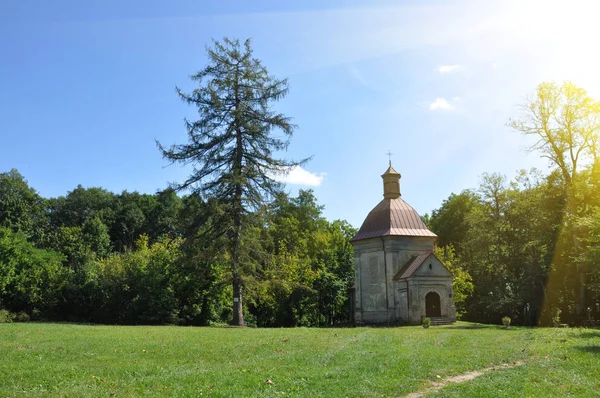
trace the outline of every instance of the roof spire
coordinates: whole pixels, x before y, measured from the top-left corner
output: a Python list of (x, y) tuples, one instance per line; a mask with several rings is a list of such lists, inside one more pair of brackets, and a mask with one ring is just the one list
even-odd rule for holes
[(389, 159), (389, 165), (391, 168), (391, 156), (394, 154), (389, 150), (388, 149), (388, 153), (385, 154), (388, 155)]

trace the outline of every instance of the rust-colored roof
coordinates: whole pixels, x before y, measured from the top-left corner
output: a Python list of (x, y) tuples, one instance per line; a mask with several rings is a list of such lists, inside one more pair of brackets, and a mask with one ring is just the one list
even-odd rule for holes
[(394, 199), (384, 199), (369, 213), (362, 225), (357, 234), (351, 241), (355, 241), (377, 237), (390, 236), (419, 236), (438, 237), (428, 229), (416, 211), (401, 198)]
[(400, 269), (392, 279), (395, 280), (407, 278), (411, 276), (423, 263), (427, 258), (434, 253), (428, 252), (413, 257), (407, 262), (405, 266)]

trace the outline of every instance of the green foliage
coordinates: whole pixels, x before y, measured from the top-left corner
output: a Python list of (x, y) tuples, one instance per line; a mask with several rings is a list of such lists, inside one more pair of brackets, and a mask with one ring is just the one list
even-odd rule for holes
[[(178, 88), (178, 94), (184, 102), (197, 107), (200, 119), (196, 121), (186, 121), (189, 139), (189, 144), (174, 145), (167, 149), (157, 143), (164, 157), (174, 162), (193, 162), (198, 166), (185, 182), (177, 185), (179, 189), (193, 188), (207, 195), (229, 202), (235, 201), (238, 194), (244, 198), (243, 209), (262, 207), (265, 202), (265, 194), (275, 194), (281, 186), (272, 179), (273, 173), (299, 163), (272, 158), (272, 152), (286, 149), (294, 129), (289, 118), (272, 110), (273, 103), (283, 98), (288, 92), (287, 80), (280, 80), (271, 75), (258, 59), (254, 58), (250, 38), (241, 45), (239, 41), (224, 38), (222, 42), (213, 41), (213, 47), (207, 47), (208, 65), (191, 77), (199, 86), (191, 93), (185, 93)], [(271, 133), (278, 130), (283, 134), (282, 138)], [(241, 194), (234, 190), (235, 186), (242, 186)]]
[(552, 317), (552, 321), (554, 326), (557, 327), (561, 325), (561, 319), (560, 317), (562, 312), (560, 308), (555, 308), (553, 311)]
[[(0, 306), (18, 314), (21, 310), (34, 319), (51, 319), (86, 322), (132, 324), (151, 324), (170, 323), (204, 325), (230, 322), (233, 316), (230, 301), (232, 293), (231, 253), (228, 236), (223, 234), (223, 224), (229, 222), (226, 203), (213, 199), (205, 201), (196, 193), (179, 198), (171, 188), (152, 195), (124, 192), (117, 195), (100, 188), (83, 188), (79, 186), (65, 197), (47, 200), (46, 213), (39, 218), (45, 221), (39, 240), (11, 229), (1, 229), (3, 255), (0, 267)], [(312, 191), (301, 190), (295, 198), (279, 193), (277, 199), (254, 214), (247, 214), (239, 258), (249, 305), (244, 314), (249, 324), (260, 326), (306, 326), (339, 324), (349, 321), (348, 288), (354, 283), (353, 248), (349, 241), (357, 231), (344, 221), (329, 222), (322, 217), (322, 209)], [(18, 181), (25, 181), (15, 170), (11, 175)]]
[(14, 318), (15, 318), (14, 314), (10, 313), (8, 310), (4, 309), (0, 309), (0, 323), (9, 323), (13, 322)]
[(509, 120), (509, 126), (524, 134), (536, 136), (536, 143), (530, 148), (539, 152), (541, 156), (547, 158), (556, 169), (550, 177), (561, 185), (558, 195), (562, 200), (556, 212), (560, 219), (554, 226), (553, 251), (553, 258), (548, 266), (546, 288), (544, 295), (544, 308), (541, 315), (541, 322), (548, 325), (552, 324), (551, 308), (558, 307), (568, 313), (569, 322), (581, 322), (584, 310), (590, 304), (594, 305), (600, 301), (595, 291), (594, 267), (590, 261), (591, 254), (587, 243), (595, 238), (589, 232), (589, 220), (600, 204), (598, 200), (598, 168), (600, 133), (600, 103), (589, 96), (586, 91), (567, 81), (560, 85), (553, 82), (544, 82), (539, 85), (534, 95), (526, 101), (518, 118)]
[[(100, 188), (84, 188), (79, 186), (64, 197), (52, 198), (47, 201), (50, 218), (49, 226), (51, 235), (61, 228), (82, 228), (84, 237), (82, 241), (98, 258), (104, 258), (114, 251), (122, 252), (133, 247), (138, 237), (143, 234), (149, 235), (151, 242), (156, 242), (165, 234), (173, 238), (181, 235), (180, 227), (182, 222), (180, 213), (183, 209), (182, 200), (170, 188), (152, 195), (125, 191), (117, 195)], [(55, 246), (54, 238), (50, 236), (45, 241), (45, 245), (49, 247)]]
[(51, 221), (54, 226), (59, 226), (63, 225), (68, 227), (81, 226), (89, 219), (97, 217), (107, 226), (111, 226), (115, 218), (114, 210), (115, 206), (115, 195), (102, 188), (84, 188), (79, 184), (76, 189), (68, 193), (66, 197), (61, 197), (49, 200), (49, 206), (51, 209)]
[(101, 260), (96, 263), (98, 306), (92, 314), (93, 319), (100, 322), (123, 323), (136, 323), (151, 324), (178, 323), (177, 301), (174, 284), (176, 269), (180, 254), (181, 239), (172, 240), (167, 238), (160, 242), (149, 245), (148, 236), (143, 236), (138, 239), (135, 250)]
[(46, 221), (46, 215), (44, 211), (44, 201), (37, 193), (34, 189), (30, 188), (27, 182), (24, 178), (17, 170), (14, 169), (6, 173), (0, 173), (0, 227), (5, 227), (24, 234), (28, 237), (39, 241), (42, 237), (42, 229)]
[(28, 322), (32, 319), (31, 318), (26, 312), (22, 311), (16, 315), (15, 320), (17, 322)]
[(166, 189), (155, 194), (156, 202), (149, 212), (146, 216), (147, 224), (147, 233), (152, 240), (156, 240), (165, 235), (174, 238), (179, 235), (180, 227), (182, 221), (180, 218), (180, 212), (184, 209), (182, 199), (178, 197), (175, 190), (171, 188)]
[(431, 324), (431, 319), (428, 317), (424, 317), (426, 318), (423, 318), (422, 324), (428, 326)]
[(86, 241), (90, 240), (85, 238), (85, 237), (81, 227), (77, 226), (73, 227), (60, 226), (49, 234), (47, 247), (50, 249), (62, 253), (66, 256), (65, 260), (65, 264), (75, 271), (94, 259), (94, 253)]
[(507, 316), (503, 316), (505, 317), (502, 317), (502, 321), (503, 325), (508, 326), (510, 326), (511, 322), (511, 318)]
[(466, 190), (457, 195), (452, 194), (443, 202), (440, 208), (433, 211), (429, 221), (429, 226), (439, 237), (438, 245), (442, 247), (451, 245), (460, 252), (463, 247), (466, 243), (468, 233), (471, 227), (468, 220), (468, 216), (476, 205), (478, 201), (477, 195), (469, 190)]
[[(259, 326), (333, 325), (348, 320), (348, 289), (353, 283), (353, 251), (349, 240), (356, 231), (345, 221), (328, 222), (323, 216), (312, 191), (300, 191), (297, 198), (290, 198), (281, 192), (282, 184), (274, 177), (302, 163), (273, 157), (275, 153), (286, 149), (295, 127), (289, 118), (274, 111), (273, 104), (288, 94), (287, 80), (275, 79), (253, 55), (249, 40), (242, 44), (235, 40), (224, 39), (207, 49), (209, 65), (191, 77), (199, 86), (189, 94), (177, 89), (181, 99), (198, 108), (199, 121), (187, 121), (189, 143), (165, 148), (157, 143), (164, 157), (174, 162), (193, 163), (195, 167), (191, 176), (174, 188), (191, 190), (191, 194), (181, 198), (170, 188), (152, 195), (124, 191), (118, 195), (99, 187), (84, 188), (80, 185), (64, 197), (41, 199), (16, 170), (0, 175), (0, 225), (18, 233), (3, 239), (8, 251), (17, 248), (22, 258), (11, 253), (1, 258), (0, 281), (1, 305), (33, 313), (40, 308), (53, 319), (115, 323), (176, 323), (202, 325), (227, 321), (243, 325), (243, 314)], [(245, 288), (249, 307), (242, 311), (242, 292)], [(236, 298), (231, 309), (227, 296)], [(42, 280), (49, 285), (41, 289)]]
[(290, 118), (273, 110), (274, 103), (284, 97), (288, 91), (287, 80), (280, 80), (271, 75), (258, 59), (254, 58), (249, 38), (242, 46), (239, 41), (226, 38), (221, 42), (213, 40), (213, 46), (206, 48), (209, 64), (190, 78), (199, 84), (190, 94), (177, 89), (182, 100), (198, 109), (199, 120), (195, 121), (186, 120), (188, 144), (174, 145), (167, 149), (157, 142), (159, 149), (165, 158), (173, 162), (195, 165), (193, 172), (184, 182), (177, 184), (177, 189), (191, 189), (196, 192), (216, 199), (224, 204), (224, 220), (219, 222), (221, 234), (228, 234), (233, 293), (233, 324), (244, 325), (242, 299), (243, 281), (242, 238), (246, 215), (252, 210), (256, 211), (265, 206), (271, 198), (280, 192), (282, 185), (273, 177), (300, 163), (273, 157), (275, 153), (287, 149), (294, 127)]
[[(456, 235), (462, 250), (452, 251), (448, 267), (455, 275), (455, 301), (464, 319), (492, 323), (506, 313), (512, 314), (514, 323), (553, 325), (553, 311), (560, 308), (565, 321), (572, 324), (582, 322), (584, 315), (580, 309), (589, 306), (594, 317), (600, 317), (595, 303), (600, 301), (599, 280), (596, 265), (600, 259), (597, 248), (600, 241), (600, 231), (597, 214), (600, 207), (600, 190), (594, 167), (579, 172), (577, 182), (567, 187), (559, 171), (544, 177), (536, 169), (529, 172), (521, 171), (511, 183), (497, 175), (484, 175), (479, 189), (473, 198), (469, 212), (461, 215), (470, 226), (466, 234)], [(437, 218), (432, 218), (432, 225), (441, 225), (455, 218), (452, 213), (458, 211), (451, 200), (444, 202), (445, 207), (433, 213)], [(455, 263), (470, 276), (471, 287), (465, 285), (467, 294), (461, 297), (460, 283), (463, 278), (459, 270), (451, 269)], [(440, 259), (449, 256), (438, 249), (437, 254)]]
[(65, 282), (69, 276), (69, 271), (62, 266), (63, 256), (54, 252), (38, 249), (28, 242), (22, 233), (16, 233), (6, 228), (0, 228), (0, 305), (12, 312), (18, 312), (23, 311), (30, 312), (36, 309), (50, 314), (63, 300), (62, 293)]
[(456, 309), (458, 319), (466, 312), (465, 304), (467, 300), (474, 292), (474, 287), (473, 280), (471, 276), (464, 266), (461, 266), (459, 258), (456, 256), (454, 248), (452, 245), (442, 247), (436, 246), (434, 249), (434, 254), (453, 275), (454, 277), (452, 284), (453, 288), (453, 299)]
[(251, 313), (255, 315), (258, 326), (305, 326), (330, 325), (349, 321), (348, 290), (354, 282), (353, 249), (350, 240), (357, 231), (344, 221), (329, 222), (322, 217), (322, 207), (318, 205), (312, 191), (300, 190), (296, 198), (290, 198), (286, 195), (280, 194), (268, 214), (268, 228), (260, 234), (256, 231), (254, 235), (260, 235), (265, 252), (261, 266), (254, 270), (254, 277), (246, 279), (247, 297)]
[(551, 82), (544, 82), (539, 85), (534, 95), (530, 97), (522, 107), (522, 112), (518, 119), (510, 119), (508, 125), (521, 133), (535, 136), (536, 142), (530, 149), (539, 151), (542, 156), (550, 160), (560, 171), (565, 182), (570, 185), (576, 181), (581, 166), (589, 162), (595, 162), (598, 156), (598, 146), (600, 130), (600, 103), (589, 96), (585, 90), (576, 86), (572, 82), (566, 81), (561, 85)]
[(92, 218), (88, 218), (83, 224), (82, 229), (82, 240), (91, 251), (93, 251), (96, 257), (103, 258), (107, 257), (111, 251), (111, 243), (108, 228), (97, 215)]
[(146, 223), (146, 216), (143, 210), (144, 207), (143, 198), (145, 198), (136, 192), (130, 193), (124, 191), (117, 199), (119, 204), (118, 211), (115, 216), (115, 223), (113, 224), (112, 233), (118, 245), (119, 250), (124, 251), (133, 248), (137, 239), (144, 231), (144, 226)]
[(493, 323), (505, 313), (515, 314), (520, 323), (535, 324), (542, 313), (548, 275), (551, 264), (556, 227), (561, 221), (560, 212), (561, 204), (560, 191), (547, 180), (542, 179), (536, 170), (529, 173), (523, 172), (509, 185), (501, 175), (484, 175), (481, 185), (476, 194), (471, 194), (469, 211), (462, 214), (462, 208), (456, 208), (451, 200), (443, 203), (449, 206), (433, 213), (441, 215), (439, 219), (431, 219), (434, 225), (456, 218), (451, 214), (458, 211), (469, 227), (465, 234), (458, 233), (456, 241), (460, 243), (461, 251), (437, 249), (437, 255), (455, 275), (455, 302), (458, 312), (463, 314), (463, 319)]

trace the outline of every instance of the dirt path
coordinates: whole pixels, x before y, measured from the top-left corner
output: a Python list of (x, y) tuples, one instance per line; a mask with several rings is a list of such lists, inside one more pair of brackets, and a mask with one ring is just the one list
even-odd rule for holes
[(499, 365), (468, 372), (458, 375), (446, 378), (436, 382), (432, 383), (433, 384), (423, 390), (406, 395), (404, 398), (418, 398), (423, 397), (430, 393), (438, 391), (448, 384), (451, 383), (463, 383), (474, 379), (488, 372), (502, 369), (511, 368), (524, 365), (524, 362), (519, 361), (512, 363), (506, 363)]

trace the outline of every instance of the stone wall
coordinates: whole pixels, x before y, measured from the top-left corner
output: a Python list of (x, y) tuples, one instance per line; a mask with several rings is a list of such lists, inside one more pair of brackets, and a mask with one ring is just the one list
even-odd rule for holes
[(403, 291), (398, 291), (397, 283), (392, 280), (395, 275), (413, 256), (426, 252), (432, 252), (435, 239), (434, 237), (386, 236), (382, 238), (376, 238), (355, 242), (355, 292), (356, 296), (355, 307), (355, 318), (357, 323), (370, 323), (393, 322), (401, 320), (406, 321), (409, 314), (415, 312), (408, 309), (409, 292), (402, 296)]
[(446, 317), (452, 321), (456, 321), (456, 313), (453, 301), (452, 279), (447, 277), (423, 277), (415, 276), (408, 280), (410, 299), (411, 304), (409, 308), (408, 315), (406, 321), (411, 324), (420, 324), (426, 315), (426, 295), (431, 292), (437, 293), (440, 297), (441, 313), (441, 317)]

